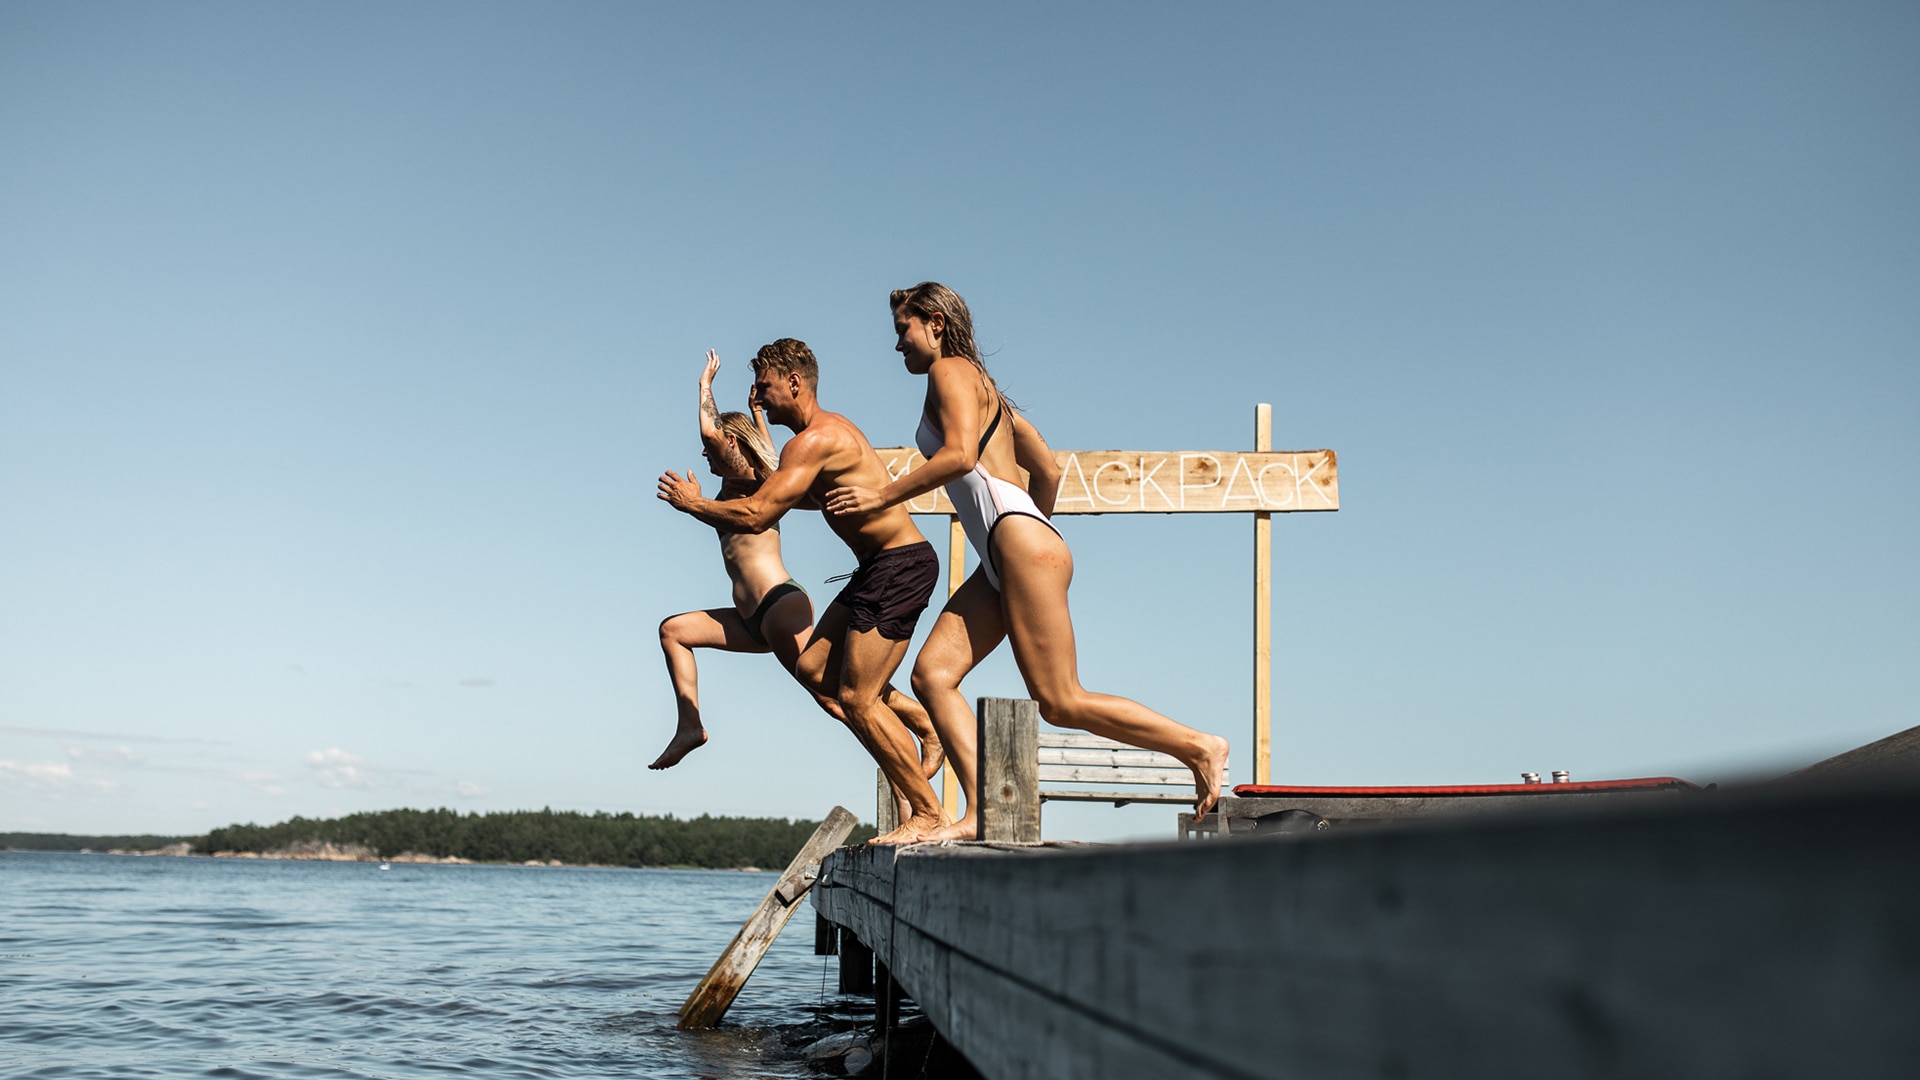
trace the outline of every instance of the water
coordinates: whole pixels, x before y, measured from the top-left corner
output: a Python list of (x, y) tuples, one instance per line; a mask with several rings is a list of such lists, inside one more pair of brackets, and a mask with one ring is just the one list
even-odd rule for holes
[(675, 1010), (774, 881), (771, 874), (656, 870), (340, 863), (0, 852), (0, 1075), (11, 1077), (478, 1077), (773, 1078), (815, 1076), (783, 1038), (832, 995), (831, 959), (812, 956), (811, 910), (804, 906), (758, 969), (720, 1030), (700, 1034), (675, 1031)]

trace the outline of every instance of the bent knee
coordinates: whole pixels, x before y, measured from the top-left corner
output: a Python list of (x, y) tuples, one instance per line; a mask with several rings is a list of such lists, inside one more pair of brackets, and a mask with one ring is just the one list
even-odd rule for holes
[(796, 663), (793, 669), (794, 678), (806, 689), (817, 696), (827, 700), (833, 700), (834, 696), (829, 692), (826, 684), (824, 665), (808, 664), (803, 654), (802, 658)]
[(1036, 699), (1039, 714), (1044, 721), (1057, 727), (1084, 729), (1083, 715), (1085, 711), (1080, 708), (1080, 700), (1075, 695), (1040, 697)]
[(681, 637), (680, 632), (676, 624), (680, 617), (676, 615), (663, 620), (659, 625), (658, 632), (660, 643), (664, 646), (679, 644)]
[(843, 687), (839, 691), (836, 699), (841, 708), (849, 718), (856, 717), (867, 719), (879, 711), (881, 707), (878, 699), (871, 694), (865, 694)]
[(957, 688), (959, 681), (941, 665), (917, 665), (910, 676), (910, 685), (914, 696), (920, 700), (925, 701), (943, 692)]

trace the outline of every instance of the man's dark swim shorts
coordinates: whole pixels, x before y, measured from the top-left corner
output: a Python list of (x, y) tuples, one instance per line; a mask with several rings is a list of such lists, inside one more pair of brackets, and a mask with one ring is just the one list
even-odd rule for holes
[(937, 584), (940, 571), (938, 557), (930, 542), (922, 542), (885, 549), (875, 554), (857, 569), (834, 601), (850, 608), (849, 630), (857, 633), (877, 628), (882, 637), (891, 641), (903, 641), (909, 639)]

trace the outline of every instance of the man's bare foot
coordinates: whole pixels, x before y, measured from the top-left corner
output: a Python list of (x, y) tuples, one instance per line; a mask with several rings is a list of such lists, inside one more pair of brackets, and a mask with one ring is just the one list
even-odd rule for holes
[(901, 845), (925, 842), (931, 834), (950, 824), (950, 820), (942, 812), (934, 814), (920, 814), (908, 819), (895, 829), (869, 841), (869, 845)]
[(978, 840), (978, 818), (969, 816), (928, 833), (922, 837), (923, 842), (962, 841)]
[(930, 732), (920, 739), (922, 778), (931, 779), (942, 767), (945, 757), (943, 745), (936, 734)]
[(648, 768), (652, 770), (664, 770), (676, 764), (689, 753), (705, 744), (708, 737), (703, 727), (692, 730), (677, 732), (666, 748)]
[(1198, 762), (1189, 763), (1196, 782), (1196, 805), (1194, 813), (1195, 818), (1201, 818), (1213, 811), (1222, 792), (1226, 778), (1224, 772), (1228, 762), (1229, 742), (1220, 736), (1205, 735), (1209, 749)]
[(944, 748), (929, 714), (918, 702), (896, 690), (891, 690), (887, 698), (887, 704), (902, 721), (920, 743), (920, 761), (923, 778), (929, 779), (937, 773), (944, 762)]

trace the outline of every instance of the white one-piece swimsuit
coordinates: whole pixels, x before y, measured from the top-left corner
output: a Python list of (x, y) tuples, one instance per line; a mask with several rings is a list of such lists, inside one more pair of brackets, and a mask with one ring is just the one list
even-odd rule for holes
[[(945, 485), (945, 490), (971, 544), (979, 556), (988, 581), (997, 590), (1001, 586), (991, 547), (992, 532), (1001, 520), (1015, 515), (1035, 518), (1058, 532), (1026, 491), (1015, 484), (990, 475), (979, 460), (1005, 411), (1002, 404), (982, 435), (974, 468)], [(916, 446), (929, 459), (945, 444), (943, 434), (924, 413), (916, 433)]]

